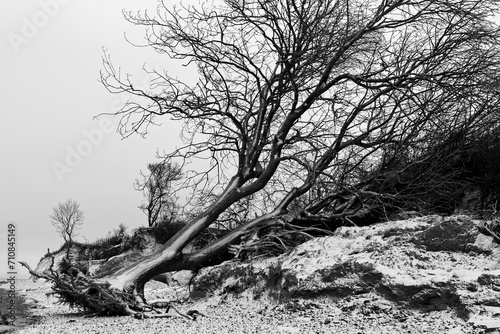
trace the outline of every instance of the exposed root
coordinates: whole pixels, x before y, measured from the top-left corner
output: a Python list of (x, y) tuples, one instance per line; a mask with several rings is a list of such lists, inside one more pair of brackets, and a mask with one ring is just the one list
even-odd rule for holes
[(166, 314), (172, 309), (180, 316), (191, 320), (195, 320), (198, 315), (204, 316), (207, 317), (204, 314), (196, 310), (191, 310), (185, 313), (184, 313), (180, 311), (173, 305), (171, 301), (164, 299), (155, 299), (157, 300), (152, 300), (147, 303), (151, 306), (151, 307), (156, 309), (161, 308), (165, 308), (165, 310), (164, 314)]
[(311, 226), (301, 226), (290, 223), (294, 219), (284, 217), (281, 221), (270, 227), (261, 230), (253, 231), (243, 238), (243, 240), (238, 244), (228, 246), (229, 253), (233, 254), (235, 258), (243, 259), (250, 258), (256, 258), (262, 256), (278, 255), (289, 251), (299, 244), (311, 239), (316, 236), (321, 235), (321, 236), (333, 233), (327, 229), (319, 228)]
[(490, 236), (498, 243), (500, 243), (500, 238), (498, 234), (494, 232), (495, 226), (497, 230), (499, 225), (500, 225), (500, 221), (496, 219), (497, 220), (495, 220), (491, 222), (483, 222), (483, 223), (479, 225), (479, 229), (482, 233)]
[[(138, 299), (133, 293), (130, 293), (111, 287), (109, 283), (105, 281), (95, 281), (81, 274), (75, 275), (70, 275), (59, 273), (53, 269), (51, 264), (49, 271), (44, 273), (38, 273), (31, 269), (27, 263), (23, 262), (18, 262), (22, 265), (35, 277), (44, 279), (51, 282), (53, 291), (49, 294), (56, 294), (61, 303), (65, 303), (70, 305), (70, 307), (79, 306), (85, 310), (93, 313), (86, 317), (92, 316), (113, 315), (130, 315), (140, 319), (149, 318), (182, 317), (191, 320), (195, 320), (197, 315), (204, 315), (195, 310), (184, 313), (180, 311), (167, 300), (155, 300), (150, 303), (146, 303), (142, 297)], [(172, 308), (177, 314), (167, 313)]]

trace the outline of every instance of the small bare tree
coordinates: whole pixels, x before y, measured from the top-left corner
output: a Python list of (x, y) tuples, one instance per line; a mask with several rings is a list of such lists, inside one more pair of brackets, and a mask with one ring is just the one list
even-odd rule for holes
[(143, 192), (145, 200), (139, 207), (148, 217), (148, 226), (154, 226), (161, 221), (174, 219), (176, 212), (176, 206), (175, 193), (172, 188), (174, 182), (180, 180), (182, 176), (180, 165), (164, 162), (151, 163), (146, 166), (149, 171), (149, 175), (144, 175), (141, 171), (142, 180), (135, 180), (135, 189)]
[(83, 225), (84, 218), (84, 214), (80, 207), (79, 203), (71, 199), (69, 199), (63, 203), (59, 203), (56, 207), (53, 208), (53, 213), (49, 216), (52, 224), (64, 240), (67, 246), (67, 255), (69, 255), (70, 248), (73, 244), (73, 238), (77, 235), (76, 231)]

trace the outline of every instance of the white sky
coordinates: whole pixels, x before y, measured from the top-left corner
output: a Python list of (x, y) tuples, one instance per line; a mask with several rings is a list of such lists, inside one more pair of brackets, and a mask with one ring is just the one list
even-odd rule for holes
[[(179, 126), (164, 119), (161, 127), (154, 128), (146, 139), (132, 137), (124, 140), (115, 132), (118, 119), (111, 119), (113, 131), (101, 132), (102, 120), (92, 120), (99, 113), (110, 112), (122, 98), (108, 93), (97, 79), (102, 68), (102, 46), (107, 48), (115, 65), (134, 75), (140, 84), (145, 76), (141, 69), (144, 62), (154, 68), (163, 67), (181, 78), (193, 73), (150, 49), (133, 47), (125, 41), (124, 32), (134, 41), (141, 42), (144, 35), (144, 28), (134, 26), (124, 20), (121, 10), (124, 8), (133, 12), (156, 7), (156, 0), (139, 1), (125, 0), (118, 1), (76, 0), (3, 0), (0, 5), (0, 94), (1, 98), (0, 141), (0, 248), (0, 278), (7, 270), (5, 236), (8, 222), (16, 222), (18, 230), (17, 259), (27, 261), (33, 268), (48, 249), (54, 250), (60, 247), (62, 240), (51, 224), (48, 217), (55, 205), (70, 198), (79, 202), (86, 218), (77, 240), (82, 241), (84, 236), (91, 241), (124, 223), (129, 229), (147, 225), (146, 216), (137, 208), (143, 196), (133, 188), (133, 183), (148, 162), (154, 161), (157, 149), (171, 151), (179, 144), (178, 133)], [(72, 157), (73, 169), (66, 161), (69, 150), (86, 150), (88, 154), (78, 162)], [(71, 168), (71, 172), (57, 174), (52, 167), (54, 163)], [(85, 131), (95, 133), (96, 143), (89, 146)], [(27, 272), (18, 266), (21, 277), (28, 277)], [(37, 31), (29, 30), (30, 24), (36, 27)]]

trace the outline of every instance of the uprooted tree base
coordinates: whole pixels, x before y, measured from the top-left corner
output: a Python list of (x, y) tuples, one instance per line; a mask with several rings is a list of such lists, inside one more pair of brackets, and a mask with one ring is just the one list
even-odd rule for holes
[[(194, 321), (198, 315), (204, 315), (196, 310), (191, 310), (184, 313), (180, 311), (174, 306), (172, 301), (161, 299), (146, 301), (143, 291), (143, 285), (136, 282), (129, 288), (116, 288), (106, 279), (110, 276), (90, 277), (84, 274), (76, 264), (69, 261), (63, 270), (54, 267), (54, 254), (52, 254), (50, 267), (43, 272), (34, 271), (26, 262), (20, 262), (29, 272), (34, 277), (46, 280), (52, 283), (52, 294), (57, 296), (62, 304), (67, 304), (71, 307), (79, 306), (93, 315), (109, 316), (114, 315), (132, 315), (138, 318), (148, 318), (169, 317), (180, 316)], [(312, 226), (300, 226), (273, 219), (273, 223), (266, 228), (253, 230), (241, 237), (240, 242), (228, 246), (232, 258), (250, 258), (277, 255), (290, 250), (299, 244), (316, 236), (329, 234), (332, 230), (322, 229)], [(198, 263), (197, 268), (221, 263), (226, 257), (217, 257), (214, 252), (206, 261)], [(176, 313), (168, 313), (171, 308)], [(113, 276), (114, 273), (107, 273)]]
[[(131, 315), (138, 318), (182, 317), (191, 320), (195, 320), (197, 316), (203, 314), (195, 310), (191, 310), (185, 313), (180, 311), (167, 300), (138, 301), (133, 294), (111, 287), (109, 282), (90, 279), (80, 273), (75, 269), (75, 276), (71, 270), (69, 274), (59, 273), (51, 267), (48, 272), (43, 273), (39, 273), (33, 270), (27, 263), (20, 261), (20, 264), (26, 267), (30, 274), (37, 278), (46, 280), (52, 283), (52, 290), (51, 294), (56, 294), (61, 303), (67, 304), (71, 307), (79, 306), (93, 315), (109, 316), (116, 315)], [(168, 313), (172, 309), (177, 313)]]

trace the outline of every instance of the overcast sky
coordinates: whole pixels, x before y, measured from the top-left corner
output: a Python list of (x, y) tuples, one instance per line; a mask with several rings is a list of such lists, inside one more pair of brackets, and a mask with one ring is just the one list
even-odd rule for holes
[[(135, 27), (123, 19), (122, 9), (137, 11), (156, 7), (157, 0), (138, 1), (128, 0), (115, 1), (79, 0), (3, 0), (0, 5), (0, 92), (1, 96), (0, 145), (0, 215), (2, 222), (0, 234), (1, 245), (0, 256), (7, 257), (5, 238), (8, 222), (16, 222), (18, 231), (17, 258), (35, 266), (48, 249), (56, 250), (63, 242), (48, 219), (54, 205), (71, 198), (79, 202), (85, 214), (85, 222), (77, 240), (83, 241), (83, 235), (90, 241), (102, 236), (122, 223), (131, 229), (147, 225), (146, 216), (137, 208), (143, 196), (133, 188), (133, 183), (148, 162), (154, 161), (157, 149), (170, 151), (179, 145), (178, 126), (165, 119), (161, 127), (154, 128), (146, 139), (134, 137), (123, 140), (116, 132), (117, 119), (111, 118), (92, 119), (98, 114), (113, 111), (124, 98), (109, 93), (98, 81), (99, 71), (102, 67), (102, 47), (106, 47), (115, 65), (135, 75), (136, 82), (142, 82), (146, 76), (140, 69), (144, 63), (154, 68), (163, 68), (180, 77), (189, 75), (189, 71), (149, 49), (135, 47), (125, 42), (124, 33), (133, 41), (142, 42), (144, 27)], [(0, 263), (0, 278), (7, 271), (5, 258)], [(24, 278), (28, 276), (24, 269), (17, 268)]]

